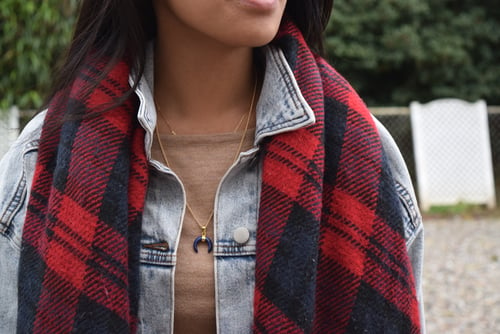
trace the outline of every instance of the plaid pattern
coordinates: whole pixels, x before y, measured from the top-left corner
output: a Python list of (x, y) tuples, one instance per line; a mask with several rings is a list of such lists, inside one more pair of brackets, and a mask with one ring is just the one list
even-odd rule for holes
[[(292, 24), (285, 24), (275, 42), (283, 49), (305, 98), (315, 112), (318, 121), (313, 126), (273, 137), (264, 147), (262, 192), (257, 238), (254, 332), (259, 333), (419, 333), (418, 307), (393, 182), (389, 174), (375, 127), (365, 106), (346, 81), (322, 60), (310, 52), (297, 29)], [(128, 66), (119, 62), (89, 96), (84, 96), (82, 87), (97, 80), (106, 62), (91, 62), (84, 69), (74, 84), (68, 99), (56, 99), (51, 105), (45, 121), (24, 231), (20, 266), (18, 328), (19, 333), (132, 333), (136, 331), (137, 319), (139, 247), (142, 214), (148, 178), (143, 129), (137, 124), (134, 100), (97, 115), (95, 109), (112, 102), (128, 90)]]
[(276, 41), (284, 51), (305, 98), (316, 114), (317, 121), (313, 126), (290, 133), (275, 136), (265, 146), (261, 205), (257, 235), (256, 284), (254, 307), (254, 329), (256, 333), (420, 333), (418, 306), (410, 263), (407, 255), (397, 195), (382, 150), (376, 128), (366, 107), (347, 82), (323, 60), (314, 56), (307, 47), (299, 31), (292, 24), (285, 24)]
[[(138, 260), (142, 212), (147, 185), (147, 162), (145, 157), (143, 129), (136, 122), (134, 102), (130, 101), (97, 115), (96, 108), (112, 103), (129, 89), (127, 64), (119, 63), (89, 96), (83, 96), (83, 87), (94, 82), (106, 66), (105, 62), (92, 62), (84, 68), (75, 82), (67, 99), (58, 98), (50, 105), (43, 128), (39, 153), (23, 234), (23, 246), (20, 260), (18, 333), (122, 333), (133, 332), (137, 322)], [(63, 118), (79, 119), (62, 122)]]

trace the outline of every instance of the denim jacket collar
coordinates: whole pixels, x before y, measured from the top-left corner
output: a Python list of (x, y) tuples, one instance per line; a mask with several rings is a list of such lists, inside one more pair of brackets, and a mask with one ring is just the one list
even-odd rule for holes
[[(255, 145), (259, 145), (264, 138), (281, 133), (295, 130), (315, 123), (315, 114), (304, 98), (282, 51), (272, 46), (264, 47), (266, 58), (266, 65), (262, 89), (256, 109), (256, 120)], [(153, 95), (154, 87), (154, 68), (153, 47), (151, 44), (147, 53), (145, 71), (138, 84), (136, 92), (140, 102), (138, 112), (138, 120), (146, 131), (145, 141), (147, 156), (151, 158), (150, 154), (154, 130), (157, 118)], [(131, 75), (129, 79), (131, 86), (135, 84), (135, 78)]]

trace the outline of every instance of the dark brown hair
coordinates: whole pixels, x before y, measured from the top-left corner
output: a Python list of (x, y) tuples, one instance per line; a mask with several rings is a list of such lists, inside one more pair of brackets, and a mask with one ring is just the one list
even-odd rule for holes
[[(53, 98), (56, 93), (70, 87), (83, 63), (90, 54), (98, 59), (105, 57), (110, 60), (107, 68), (103, 71), (102, 76), (119, 60), (126, 59), (134, 73), (142, 75), (144, 69), (146, 45), (154, 36), (156, 32), (156, 20), (151, 0), (82, 0), (80, 4), (79, 13), (73, 37), (66, 56), (54, 81), (47, 103)], [(293, 21), (302, 32), (307, 43), (319, 54), (323, 54), (323, 33), (326, 27), (333, 5), (333, 0), (288, 0), (285, 11), (285, 17)], [(127, 96), (133, 92), (134, 86)], [(88, 87), (89, 91), (94, 87)]]

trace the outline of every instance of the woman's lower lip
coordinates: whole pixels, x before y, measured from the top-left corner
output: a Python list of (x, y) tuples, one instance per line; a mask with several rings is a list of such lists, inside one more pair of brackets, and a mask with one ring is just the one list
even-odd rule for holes
[(271, 10), (275, 8), (277, 1), (278, 0), (240, 0), (240, 3), (245, 6), (248, 7), (258, 10), (266, 11), (267, 10)]

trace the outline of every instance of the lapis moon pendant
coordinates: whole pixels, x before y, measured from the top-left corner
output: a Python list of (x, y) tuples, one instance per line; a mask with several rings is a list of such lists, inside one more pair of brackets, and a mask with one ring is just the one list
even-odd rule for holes
[(204, 227), (202, 227), (202, 235), (196, 238), (193, 243), (193, 248), (196, 253), (198, 253), (198, 245), (200, 242), (207, 243), (208, 249), (208, 253), (210, 253), (211, 252), (213, 248), (213, 244), (211, 240), (206, 234), (206, 226)]

